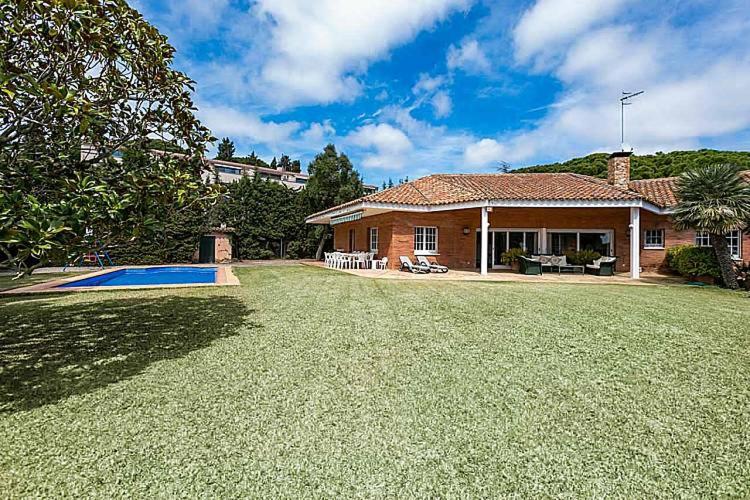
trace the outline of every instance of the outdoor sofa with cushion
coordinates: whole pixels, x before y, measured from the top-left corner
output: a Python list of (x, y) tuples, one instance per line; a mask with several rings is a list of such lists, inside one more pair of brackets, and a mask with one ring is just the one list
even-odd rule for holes
[(569, 271), (574, 272), (579, 271), (583, 274), (585, 273), (585, 269), (583, 265), (574, 264), (567, 262), (567, 256), (563, 255), (560, 256), (556, 255), (532, 255), (532, 260), (539, 260), (542, 267), (547, 267), (553, 270), (556, 269), (560, 273)]
[(586, 267), (586, 272), (600, 276), (613, 276), (615, 267), (616, 257), (601, 257), (601, 258), (594, 260), (592, 264), (588, 264), (584, 267)]
[(566, 256), (550, 255), (531, 255), (532, 260), (536, 260), (540, 261), (541, 267), (556, 268), (559, 272), (561, 267), (567, 266), (567, 260)]
[(430, 262), (426, 256), (417, 256), (417, 261), (419, 265), (424, 266), (428, 266), (431, 271), (441, 273), (447, 273), (449, 269), (445, 266), (441, 265), (436, 262)]
[(527, 275), (542, 275), (542, 265), (541, 260), (537, 259), (520, 256), (519, 259), (520, 266), (519, 273)]
[(424, 266), (420, 264), (414, 265), (408, 257), (404, 256), (399, 256), (400, 264), (400, 270), (403, 271), (405, 270), (414, 273), (430, 273), (430, 266)]

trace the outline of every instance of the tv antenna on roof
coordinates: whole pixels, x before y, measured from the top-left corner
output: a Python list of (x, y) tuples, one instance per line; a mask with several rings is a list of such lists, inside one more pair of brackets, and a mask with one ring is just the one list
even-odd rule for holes
[(500, 159), (498, 167), (496, 167), (497, 170), (502, 173), (509, 173), (511, 170), (511, 164), (505, 161), (501, 160)]
[(629, 92), (623, 91), (622, 94), (623, 95), (620, 99), (621, 105), (621, 150), (625, 152), (624, 127), (624, 110), (625, 106), (633, 104), (629, 100), (635, 97), (644, 93), (644, 91), (633, 92)]

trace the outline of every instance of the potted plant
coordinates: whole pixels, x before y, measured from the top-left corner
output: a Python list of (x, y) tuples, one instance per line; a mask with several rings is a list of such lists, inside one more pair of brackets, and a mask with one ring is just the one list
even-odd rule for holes
[(509, 265), (515, 271), (519, 271), (520, 267), (519, 257), (527, 255), (527, 252), (521, 248), (512, 248), (507, 251), (501, 254), (501, 262), (505, 265)]
[(602, 257), (601, 253), (591, 250), (582, 250), (578, 251), (572, 251), (566, 252), (566, 259), (568, 263), (575, 265), (581, 265), (592, 264), (596, 260)]

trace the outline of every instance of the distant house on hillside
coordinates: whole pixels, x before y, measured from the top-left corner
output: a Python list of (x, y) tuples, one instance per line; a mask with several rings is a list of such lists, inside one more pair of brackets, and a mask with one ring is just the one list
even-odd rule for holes
[(205, 159), (206, 163), (209, 168), (208, 172), (204, 173), (204, 178), (211, 180), (218, 178), (219, 182), (224, 183), (229, 183), (236, 182), (246, 175), (252, 176), (258, 174), (261, 178), (277, 182), (284, 185), (293, 190), (300, 190), (304, 188), (309, 179), (309, 175), (301, 173), (284, 170), (280, 167), (274, 168), (269, 168), (223, 160), (209, 159)]
[[(236, 182), (246, 175), (252, 176), (257, 173), (261, 178), (273, 181), (284, 185), (296, 191), (303, 189), (307, 183), (310, 176), (304, 173), (285, 170), (280, 167), (274, 168), (269, 168), (229, 161), (213, 159), (205, 159), (208, 170), (203, 174), (203, 178), (212, 182), (217, 178), (222, 183), (229, 183)], [(82, 160), (95, 156), (96, 151), (89, 146), (83, 146), (81, 152)], [(377, 185), (363, 184), (365, 194), (371, 194), (377, 191)], [(176, 156), (182, 156), (178, 153), (152, 150), (154, 154), (161, 155), (165, 154)], [(115, 160), (120, 161), (123, 155), (118, 150), (113, 156)]]

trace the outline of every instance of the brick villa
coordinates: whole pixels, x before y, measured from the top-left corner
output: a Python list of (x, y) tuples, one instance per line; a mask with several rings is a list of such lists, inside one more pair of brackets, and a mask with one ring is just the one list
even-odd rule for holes
[[(674, 230), (669, 215), (677, 201), (675, 195), (675, 178), (630, 181), (630, 153), (618, 152), (609, 157), (607, 180), (571, 173), (447, 174), (430, 175), (314, 214), (306, 219), (309, 224), (330, 224), (334, 229), (334, 248), (346, 251), (373, 251), (379, 258), (388, 256), (390, 268), (398, 268), (399, 256), (427, 255), (452, 268), (477, 269), (484, 275), (490, 269), (501, 269), (500, 255), (511, 248), (520, 247), (532, 253), (561, 254), (573, 250), (592, 249), (604, 255), (617, 256), (616, 270), (637, 279), (642, 269), (657, 270), (665, 267), (666, 248), (685, 243), (710, 246), (708, 234)], [(738, 260), (750, 261), (750, 235), (735, 231), (728, 235), (732, 256)], [(742, 174), (750, 183), (750, 170)]]

